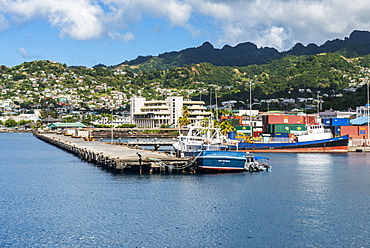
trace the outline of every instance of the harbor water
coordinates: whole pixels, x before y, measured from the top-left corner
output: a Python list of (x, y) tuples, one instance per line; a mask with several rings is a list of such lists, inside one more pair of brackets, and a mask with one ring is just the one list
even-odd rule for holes
[(164, 174), (158, 175), (116, 174), (82, 161), (75, 156), (35, 138), (32, 134), (0, 134), (0, 247), (370, 247), (370, 154), (364, 153), (332, 154), (257, 154), (271, 158), (269, 162), (273, 171), (253, 173), (195, 174)]

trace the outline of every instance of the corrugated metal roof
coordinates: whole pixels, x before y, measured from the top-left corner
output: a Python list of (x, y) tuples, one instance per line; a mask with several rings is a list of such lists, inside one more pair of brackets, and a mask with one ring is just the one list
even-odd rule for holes
[(368, 121), (370, 117), (366, 116), (362, 116), (364, 117), (359, 117), (352, 120), (350, 122), (351, 125), (362, 125), (367, 124)]
[(82, 123), (54, 123), (50, 125), (49, 124), (49, 128), (56, 127), (56, 128), (63, 127), (85, 127), (87, 126)]

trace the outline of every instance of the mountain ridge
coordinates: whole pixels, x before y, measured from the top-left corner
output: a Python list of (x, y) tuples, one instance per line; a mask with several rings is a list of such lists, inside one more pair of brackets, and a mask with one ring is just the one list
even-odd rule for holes
[[(184, 50), (163, 53), (156, 56), (138, 56), (135, 60), (126, 61), (114, 66), (110, 66), (110, 68), (131, 67), (135, 67), (135, 70), (143, 71), (160, 69), (162, 70), (171, 67), (180, 67), (185, 65), (196, 64), (206, 62), (216, 66), (234, 66), (241, 67), (255, 64), (260, 65), (269, 63), (275, 60), (280, 59), (287, 55), (314, 55), (322, 53), (336, 53), (351, 58), (370, 54), (370, 31), (354, 30), (349, 36), (342, 39), (338, 39), (329, 40), (320, 46), (312, 42), (306, 46), (301, 43), (297, 43), (290, 49), (286, 51), (280, 52), (276, 49), (271, 47), (262, 47), (258, 48), (254, 43), (250, 42), (240, 43), (233, 47), (229, 45), (225, 45), (220, 49), (216, 48), (208, 41), (204, 42), (201, 46), (183, 49)], [(94, 67), (104, 67), (100, 63)]]

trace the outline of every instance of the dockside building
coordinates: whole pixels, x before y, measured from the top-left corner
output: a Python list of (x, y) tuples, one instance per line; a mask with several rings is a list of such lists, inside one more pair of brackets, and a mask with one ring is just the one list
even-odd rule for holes
[(137, 127), (153, 128), (158, 127), (162, 125), (172, 125), (177, 126), (179, 117), (182, 116), (182, 110), (183, 106), (187, 106), (189, 110), (189, 119), (191, 123), (201, 120), (206, 117), (210, 117), (211, 113), (206, 111), (205, 102), (203, 101), (187, 101), (182, 98), (184, 97), (169, 97), (164, 100), (155, 100), (147, 101), (146, 98), (138, 97), (133, 97), (130, 99), (131, 109), (130, 115), (131, 115), (132, 124), (136, 124)]

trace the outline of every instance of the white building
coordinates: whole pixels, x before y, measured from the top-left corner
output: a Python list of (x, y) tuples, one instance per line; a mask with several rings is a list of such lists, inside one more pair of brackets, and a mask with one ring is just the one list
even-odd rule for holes
[(131, 120), (130, 116), (119, 116), (115, 115), (113, 119), (114, 120), (111, 120), (107, 117), (103, 117), (91, 123), (94, 125), (94, 124), (107, 125), (112, 125), (116, 127), (117, 126), (125, 124), (131, 124)]
[(16, 121), (16, 122), (23, 121), (28, 121), (35, 122), (40, 119), (39, 118), (37, 114), (21, 114), (17, 116), (1, 116), (0, 119), (3, 123), (4, 122), (9, 119), (12, 119)]
[(369, 107), (367, 103), (365, 106), (362, 106), (356, 107), (356, 118), (359, 117), (368, 116), (370, 111), (369, 112), (370, 106)]
[(131, 114), (132, 124), (136, 124), (137, 127), (145, 127), (152, 128), (159, 127), (162, 125), (177, 125), (179, 117), (182, 115), (182, 110), (183, 106), (187, 106), (190, 112), (189, 119), (191, 123), (202, 120), (202, 119), (211, 115), (211, 112), (205, 112), (206, 109), (204, 101), (184, 101), (183, 97), (169, 97), (164, 100), (158, 100), (146, 101), (146, 99), (141, 97), (134, 97), (130, 99), (131, 109)]

